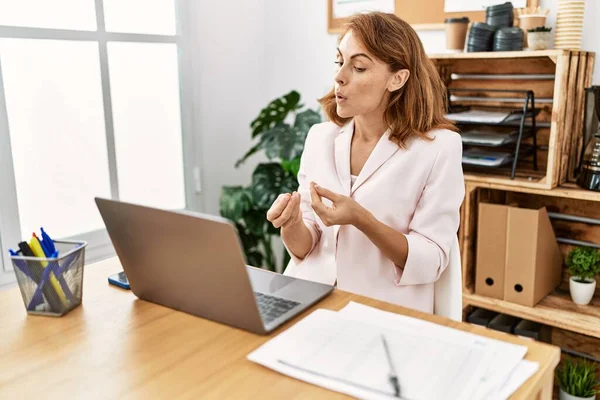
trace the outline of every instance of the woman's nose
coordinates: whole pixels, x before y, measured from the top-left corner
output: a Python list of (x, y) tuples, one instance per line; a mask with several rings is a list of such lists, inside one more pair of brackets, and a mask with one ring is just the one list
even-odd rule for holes
[(334, 78), (336, 83), (339, 85), (344, 85), (347, 83), (347, 79), (344, 76), (341, 69), (336, 73), (336, 74)]

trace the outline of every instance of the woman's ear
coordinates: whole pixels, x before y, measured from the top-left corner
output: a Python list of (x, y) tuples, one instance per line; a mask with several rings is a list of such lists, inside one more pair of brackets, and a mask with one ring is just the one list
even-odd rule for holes
[(388, 91), (393, 92), (397, 91), (405, 85), (410, 75), (410, 71), (407, 69), (401, 69), (394, 73), (389, 82), (388, 87)]

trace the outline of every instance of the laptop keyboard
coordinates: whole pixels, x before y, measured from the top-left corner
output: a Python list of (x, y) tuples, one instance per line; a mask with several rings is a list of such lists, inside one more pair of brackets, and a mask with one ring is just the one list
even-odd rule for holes
[(255, 294), (260, 313), (265, 324), (267, 324), (279, 317), (290, 310), (300, 305), (300, 303), (298, 302), (264, 294), (263, 293), (255, 292)]

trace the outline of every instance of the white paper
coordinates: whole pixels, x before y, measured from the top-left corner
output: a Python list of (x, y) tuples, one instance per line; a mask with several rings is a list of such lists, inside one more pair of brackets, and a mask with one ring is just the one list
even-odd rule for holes
[[(388, 312), (353, 302), (351, 302), (338, 312), (348, 318), (353, 318), (368, 323), (390, 327), (401, 325), (412, 327), (423, 335), (448, 338), (448, 340), (468, 338), (485, 342), (489, 347), (486, 357), (489, 362), (488, 367), (477, 389), (470, 398), (475, 399), (507, 399), (511, 394), (501, 397), (507, 391), (505, 385), (512, 384), (513, 388), (510, 394), (520, 387), (532, 374), (527, 375), (528, 370), (515, 371), (519, 366), (527, 352), (527, 347), (513, 344), (477, 335), (419, 319)], [(538, 364), (530, 361), (526, 362), (530, 369), (534, 365), (537, 370)]]
[(470, 110), (462, 112), (446, 114), (446, 117), (454, 121), (463, 122), (471, 122), (494, 123), (500, 123), (507, 119), (510, 114), (509, 112), (494, 111), (474, 110)]
[[(502, 2), (498, 0), (445, 0), (444, 12), (455, 12), (478, 11), (484, 11), (486, 7), (501, 4)], [(514, 8), (523, 8), (527, 6), (527, 0), (511, 0)]]
[(334, 18), (345, 18), (357, 13), (373, 11), (378, 11), (390, 13), (394, 13), (395, 7), (395, 0), (333, 0), (333, 14)]
[[(402, 396), (412, 400), (439, 398), (449, 399), (470, 399), (486, 380), (486, 374), (490, 377), (487, 381), (490, 390), (499, 383), (491, 379), (493, 372), (508, 368), (508, 363), (497, 350), (497, 341), (480, 336), (432, 324), (445, 330), (431, 329), (425, 325), (430, 323), (414, 319), (407, 323), (394, 321), (393, 328), (385, 318), (377, 322), (353, 319), (357, 313), (338, 313), (327, 310), (317, 310), (292, 327), (266, 343), (248, 356), (250, 360), (299, 379), (360, 398), (388, 398), (394, 394), (388, 379), (389, 370), (381, 339), (382, 333), (386, 337), (400, 382)], [(522, 346), (508, 345), (502, 349), (508, 353), (515, 348), (523, 355)], [(369, 319), (376, 318), (378, 313), (373, 313)], [(503, 375), (501, 381), (505, 381), (508, 374)]]
[(526, 381), (536, 373), (539, 368), (539, 364), (538, 363), (526, 360), (522, 360), (511, 374), (509, 378), (502, 386), (498, 388), (491, 400), (498, 399), (506, 399), (519, 389)]

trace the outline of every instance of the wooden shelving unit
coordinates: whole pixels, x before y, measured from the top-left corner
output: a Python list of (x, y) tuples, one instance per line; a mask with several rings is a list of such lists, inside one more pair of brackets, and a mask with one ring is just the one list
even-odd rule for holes
[[(516, 175), (511, 179), (511, 168), (498, 168), (492, 171), (469, 168), (464, 171), (466, 180), (472, 182), (544, 189), (550, 189), (575, 180), (574, 171), (578, 163), (582, 145), (583, 108), (586, 87), (590, 86), (596, 54), (589, 52), (551, 49), (542, 51), (472, 52), (430, 54), (429, 58), (433, 61), (450, 92), (456, 99), (450, 101), (455, 105), (493, 111), (505, 111), (522, 107), (522, 99), (509, 95), (498, 96), (494, 91), (500, 89), (509, 89), (517, 91), (533, 91), (535, 99), (535, 108), (540, 110), (535, 120), (539, 127), (536, 132), (538, 169), (526, 160), (518, 163)], [(461, 96), (453, 94), (453, 90), (461, 90)], [(531, 144), (531, 139), (524, 144)]]
[(428, 56), (433, 59), (486, 59), (509, 58), (520, 58), (543, 57), (557, 57), (563, 55), (567, 55), (570, 51), (559, 49), (547, 49), (549, 50), (529, 51), (516, 51), (494, 52), (466, 52), (458, 53), (454, 52), (429, 54)]
[(573, 184), (568, 183), (549, 190), (526, 187), (516, 187), (500, 183), (491, 183), (476, 181), (470, 181), (468, 177), (464, 177), (467, 183), (475, 183), (474, 187), (519, 192), (547, 196), (581, 200), (586, 200), (598, 202), (600, 208), (600, 192), (596, 192), (582, 189)]
[(551, 326), (597, 338), (600, 338), (600, 298), (596, 297), (590, 305), (584, 306), (579, 306), (573, 303), (568, 293), (552, 294), (546, 297), (534, 307), (528, 307), (502, 300), (487, 297), (472, 293), (463, 293), (463, 302), (465, 306), (469, 305), (483, 308), (494, 311), (511, 315)]
[[(598, 345), (600, 338), (600, 289), (589, 305), (585, 306), (576, 305), (572, 300), (568, 291), (568, 273), (564, 271), (562, 285), (532, 308), (507, 301), (485, 296), (475, 293), (475, 288), (477, 233), (477, 215), (478, 205), (481, 201), (503, 204), (515, 204), (530, 208), (546, 206), (549, 211), (596, 218), (600, 218), (600, 192), (588, 191), (568, 183), (553, 189), (543, 189), (532, 187), (520, 187), (499, 183), (471, 181), (466, 178), (466, 195), (461, 212), (461, 224), (459, 234), (463, 272), (463, 305), (467, 311), (472, 307), (478, 307), (544, 324), (558, 329), (557, 335), (553, 335), (553, 343), (566, 348), (597, 357), (600, 352)], [(600, 243), (600, 226), (573, 222), (553, 221), (555, 233), (575, 239)], [(564, 257), (572, 246), (567, 244), (558, 243)]]

